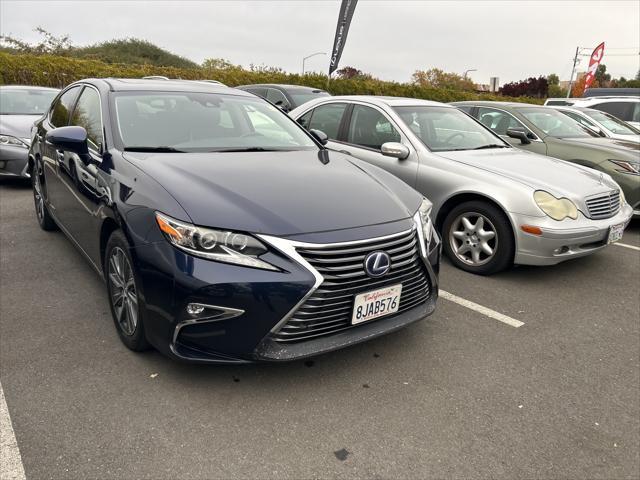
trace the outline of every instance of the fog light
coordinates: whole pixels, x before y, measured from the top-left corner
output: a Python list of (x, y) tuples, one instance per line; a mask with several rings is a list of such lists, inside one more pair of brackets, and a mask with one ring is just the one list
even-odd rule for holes
[(197, 303), (189, 303), (186, 308), (189, 315), (196, 316), (201, 314), (205, 309), (206, 308), (202, 305)]

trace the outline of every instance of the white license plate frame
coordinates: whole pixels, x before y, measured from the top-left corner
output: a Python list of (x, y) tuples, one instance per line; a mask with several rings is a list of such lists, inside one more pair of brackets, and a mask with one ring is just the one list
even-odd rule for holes
[(402, 283), (389, 286), (356, 295), (354, 299), (354, 305), (352, 315), (351, 324), (356, 325), (396, 313), (398, 311), (402, 292)]

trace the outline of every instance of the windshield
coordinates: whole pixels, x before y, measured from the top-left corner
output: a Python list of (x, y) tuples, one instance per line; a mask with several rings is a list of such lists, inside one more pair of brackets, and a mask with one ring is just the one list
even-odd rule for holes
[(292, 89), (287, 92), (290, 96), (297, 107), (309, 101), (317, 98), (330, 96), (330, 94), (324, 91), (320, 90), (302, 90)]
[(55, 90), (32, 89), (6, 89), (0, 89), (0, 115), (41, 115), (47, 111), (52, 101), (59, 91)]
[(519, 107), (515, 109), (539, 129), (549, 136), (559, 138), (593, 137), (598, 135), (591, 132), (572, 119), (561, 112), (551, 108), (537, 107), (527, 107), (523, 108)]
[(245, 150), (306, 150), (317, 149), (316, 145), (304, 131), (277, 108), (259, 98), (209, 93), (171, 92), (121, 92), (114, 98), (118, 129), (125, 150), (134, 150), (195, 152)]
[(508, 145), (466, 114), (456, 108), (432, 106), (402, 106), (394, 108), (403, 121), (431, 151), (471, 150), (485, 148), (508, 148)]
[(597, 110), (585, 111), (583, 113), (602, 125), (606, 129), (615, 134), (624, 135), (638, 135), (640, 132), (624, 122), (609, 114)]

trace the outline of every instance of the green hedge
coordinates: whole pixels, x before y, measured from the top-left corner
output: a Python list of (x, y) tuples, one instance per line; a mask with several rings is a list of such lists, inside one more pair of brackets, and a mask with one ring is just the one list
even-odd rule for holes
[(17, 55), (0, 52), (0, 84), (17, 84), (46, 86), (60, 88), (72, 82), (85, 78), (107, 77), (136, 78), (151, 75), (160, 75), (168, 77), (194, 80), (203, 79), (214, 79), (230, 86), (257, 83), (277, 83), (296, 84), (325, 89), (335, 95), (381, 95), (418, 98), (444, 102), (481, 99), (486, 100), (505, 100), (541, 103), (541, 99), (525, 98), (513, 98), (448, 89), (440, 89), (420, 87), (416, 85), (370, 79), (333, 79), (327, 87), (327, 77), (320, 74), (290, 74), (279, 71), (250, 71), (235, 67), (227, 69), (182, 68), (145, 65), (111, 64), (98, 61), (55, 56)]

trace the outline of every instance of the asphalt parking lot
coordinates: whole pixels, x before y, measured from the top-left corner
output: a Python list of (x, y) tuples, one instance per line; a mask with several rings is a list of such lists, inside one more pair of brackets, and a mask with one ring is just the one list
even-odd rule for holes
[[(524, 323), (518, 328), (444, 298), (432, 318), (389, 336), (305, 362), (235, 367), (197, 366), (175, 363), (154, 352), (134, 354), (119, 342), (111, 319), (102, 281), (61, 232), (45, 233), (36, 226), (30, 189), (22, 183), (0, 182), (0, 379), (27, 478), (277, 478), (342, 477), (403, 478), (431, 477), (570, 478), (638, 478), (640, 474), (640, 250), (617, 245), (586, 258), (547, 268), (520, 267), (488, 279), (471, 275), (442, 264), (441, 289)], [(622, 243), (640, 248), (640, 223), (636, 222), (625, 233)]]

